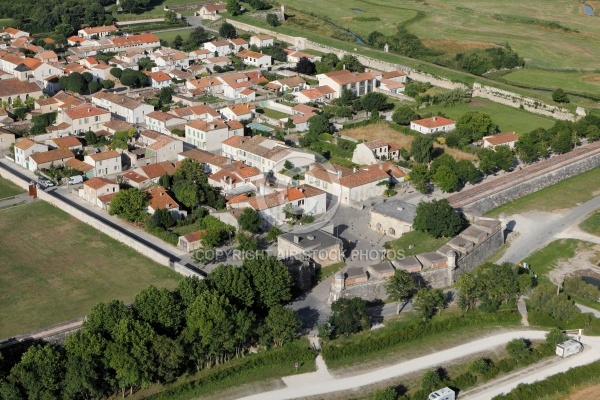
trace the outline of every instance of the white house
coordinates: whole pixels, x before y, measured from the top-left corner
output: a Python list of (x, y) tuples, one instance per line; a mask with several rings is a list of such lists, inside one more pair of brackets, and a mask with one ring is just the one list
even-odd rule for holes
[(248, 105), (244, 104), (237, 104), (237, 105), (225, 107), (220, 110), (221, 115), (226, 119), (229, 120), (243, 121), (252, 119), (253, 114), (251, 110)]
[(431, 134), (439, 132), (447, 132), (454, 131), (456, 127), (456, 121), (446, 118), (442, 116), (435, 116), (427, 118), (411, 121), (410, 125), (410, 129), (424, 134)]
[(352, 161), (353, 163), (361, 165), (368, 165), (377, 163), (380, 160), (398, 160), (401, 146), (394, 142), (385, 142), (381, 139), (377, 139), (372, 141), (357, 144), (353, 154)]
[(285, 189), (261, 196), (252, 196), (240, 195), (230, 200), (227, 204), (229, 208), (244, 208), (248, 207), (252, 208), (258, 212), (265, 222), (265, 226), (274, 225), (280, 225), (285, 222), (286, 218), (285, 210), (290, 207), (285, 208), (289, 204), (293, 210), (298, 215), (318, 215), (326, 212), (326, 192), (307, 185), (300, 185), (300, 186)]
[(15, 144), (14, 149), (15, 163), (23, 167), (24, 168), (29, 169), (28, 159), (30, 155), (39, 152), (48, 152), (48, 146), (40, 143), (35, 142), (27, 138), (25, 138), (20, 140)]
[(161, 89), (162, 88), (168, 87), (172, 84), (172, 79), (169, 75), (162, 71), (155, 72), (146, 72), (146, 74), (150, 83), (153, 88)]
[(135, 100), (127, 96), (101, 91), (92, 95), (92, 103), (97, 106), (108, 110), (115, 116), (121, 117), (130, 123), (140, 123), (144, 121), (145, 114), (146, 115), (153, 112), (154, 108), (152, 105)]
[(296, 167), (303, 167), (311, 164), (315, 162), (315, 155), (293, 148), (291, 148), (280, 142), (260, 136), (249, 137), (243, 136), (234, 136), (222, 142), (222, 155), (231, 159), (241, 161), (250, 166), (254, 166), (258, 168), (263, 172), (278, 172), (283, 168), (285, 161), (289, 161)]
[(122, 172), (122, 167), (121, 154), (113, 149), (108, 151), (84, 156), (84, 162), (94, 167), (94, 177), (100, 177), (110, 175), (118, 174)]
[(108, 110), (94, 106), (90, 104), (84, 104), (77, 107), (64, 110), (59, 114), (61, 121), (70, 125), (72, 133), (84, 133), (90, 131), (97, 131), (102, 129), (103, 124), (109, 122), (111, 118), (111, 114)]
[(140, 132), (139, 141), (146, 146), (146, 158), (154, 158), (154, 162), (173, 161), (177, 160), (178, 156), (183, 150), (183, 141), (174, 138), (151, 130), (147, 130)]
[(42, 96), (43, 93), (41, 88), (35, 83), (22, 81), (16, 78), (12, 78), (10, 79), (0, 79), (0, 102), (6, 102), (11, 106), (16, 99), (20, 99), (24, 103), (29, 97), (33, 97), (36, 99)]
[(251, 65), (260, 68), (269, 68), (272, 64), (272, 56), (264, 54), (250, 50), (242, 50), (237, 53), (237, 56), (241, 58), (243, 62), (247, 65)]
[(199, 16), (203, 19), (214, 20), (220, 18), (219, 14), (225, 12), (227, 8), (227, 5), (223, 3), (217, 3), (215, 4), (207, 4), (201, 7), (200, 10), (195, 12), (195, 16)]
[(224, 194), (240, 193), (242, 191), (256, 191), (257, 188), (256, 181), (264, 178), (263, 174), (257, 167), (250, 167), (241, 162), (236, 162), (227, 166), (228, 168), (221, 169), (220, 171), (210, 175), (208, 178), (208, 183), (223, 190)]
[(304, 104), (309, 102), (322, 103), (328, 102), (334, 99), (336, 94), (335, 90), (328, 86), (321, 86), (314, 88), (301, 90), (297, 92), (290, 93), (294, 96), (297, 103)]
[(160, 111), (154, 111), (145, 115), (145, 122), (148, 129), (156, 131), (165, 134), (169, 135), (170, 133), (169, 128), (173, 127), (173, 126), (185, 124), (187, 122), (185, 119), (177, 117), (175, 115), (167, 113)]
[(85, 200), (101, 208), (105, 209), (114, 195), (119, 192), (119, 184), (115, 182), (105, 178), (94, 177), (86, 181), (85, 181), (81, 189), (79, 189), (79, 196)]
[(97, 39), (102, 38), (111, 34), (118, 31), (118, 28), (114, 25), (110, 25), (106, 26), (100, 26), (91, 28), (91, 27), (78, 30), (78, 36), (85, 39)]
[(513, 150), (518, 140), (518, 136), (513, 132), (509, 132), (505, 133), (500, 133), (495, 135), (487, 136), (483, 137), (483, 148), (490, 148), (494, 149), (498, 146), (506, 146)]
[(259, 48), (265, 47), (268, 46), (273, 46), (274, 42), (274, 41), (273, 37), (265, 35), (257, 35), (255, 36), (251, 36), (249, 41), (250, 45), (253, 45)]
[(217, 40), (209, 42), (203, 44), (203, 47), (208, 50), (212, 53), (216, 53), (220, 56), (232, 54), (234, 45), (229, 41), (225, 39), (220, 39), (222, 40)]
[(370, 72), (358, 73), (353, 73), (348, 70), (341, 70), (316, 75), (320, 86), (328, 86), (334, 90), (334, 98), (339, 98), (341, 95), (344, 89), (351, 91), (357, 96), (361, 96), (368, 93), (373, 92), (376, 87), (376, 75)]
[(180, 118), (186, 119), (187, 121), (202, 120), (207, 121), (211, 121), (216, 119), (220, 119), (220, 115), (218, 111), (217, 111), (209, 105), (198, 105), (194, 106), (190, 106), (186, 107), (174, 108), (168, 112)]
[(190, 144), (202, 150), (220, 152), (222, 147), (222, 142), (232, 136), (238, 135), (239, 136), (243, 136), (243, 128), (235, 130), (230, 128), (223, 120), (216, 119), (212, 121), (207, 121), (197, 120), (186, 123), (185, 128), (185, 141)]

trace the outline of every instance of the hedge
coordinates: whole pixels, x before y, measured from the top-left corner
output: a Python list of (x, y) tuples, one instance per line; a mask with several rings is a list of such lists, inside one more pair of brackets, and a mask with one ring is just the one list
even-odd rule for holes
[(379, 330), (375, 339), (367, 335), (353, 337), (353, 341), (349, 343), (338, 344), (335, 340), (330, 342), (322, 347), (323, 358), (327, 361), (332, 361), (384, 350), (403, 343), (421, 339), (427, 336), (441, 333), (454, 331), (458, 328), (481, 325), (492, 325), (500, 323), (515, 322), (520, 318), (516, 312), (500, 312), (492, 314), (482, 313), (476, 311), (439, 320), (434, 319), (426, 322), (418, 322), (401, 326), (397, 329)]

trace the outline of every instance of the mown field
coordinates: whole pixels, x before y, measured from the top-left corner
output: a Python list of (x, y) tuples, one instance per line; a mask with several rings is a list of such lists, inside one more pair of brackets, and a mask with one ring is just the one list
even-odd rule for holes
[(174, 288), (181, 278), (179, 274), (146, 258), (128, 247), (114, 240), (47, 203), (39, 201), (22, 207), (0, 210), (0, 297), (0, 338), (5, 338), (39, 329), (54, 324), (85, 315), (96, 302), (119, 299), (129, 303), (140, 290), (152, 284), (158, 287)]
[(515, 132), (519, 134), (533, 130), (540, 127), (549, 128), (554, 124), (554, 120), (550, 118), (531, 113), (527, 111), (499, 104), (486, 99), (478, 98), (473, 98), (471, 102), (467, 104), (459, 104), (451, 107), (431, 106), (417, 111), (422, 117), (427, 117), (441, 112), (449, 118), (456, 119), (468, 111), (478, 111), (486, 113), (490, 115), (494, 123), (498, 124), (500, 131), (505, 132)]
[(157, 31), (153, 33), (161, 40), (164, 40), (168, 42), (172, 42), (177, 36), (178, 35), (180, 35), (184, 41), (188, 39), (190, 34), (191, 33), (193, 29), (189, 28), (191, 29), (185, 29), (165, 32)]
[(545, 88), (549, 90), (553, 90), (560, 87), (569, 89), (570, 91), (582, 93), (587, 93), (591, 92), (600, 93), (600, 73), (596, 72), (578, 72), (556, 71), (546, 71), (530, 69), (520, 69), (503, 76), (504, 79), (507, 83), (521, 85), (529, 85), (534, 81), (537, 87)]

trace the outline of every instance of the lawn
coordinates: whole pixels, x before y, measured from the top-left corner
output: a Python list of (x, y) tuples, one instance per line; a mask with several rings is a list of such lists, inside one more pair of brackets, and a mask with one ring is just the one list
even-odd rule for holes
[(39, 201), (25, 206), (0, 211), (0, 235), (3, 239), (0, 256), (0, 339), (28, 332), (85, 315), (95, 303), (115, 299), (131, 302), (140, 290), (152, 284), (158, 287), (174, 288), (181, 278), (179, 274), (146, 258), (128, 247), (105, 235), (47, 203)]
[(545, 247), (538, 250), (523, 260), (523, 262), (527, 262), (532, 270), (538, 277), (538, 282), (541, 284), (552, 284), (547, 274), (556, 266), (559, 261), (567, 260), (574, 257), (576, 252), (592, 245), (591, 243), (573, 239), (560, 239), (552, 242)]
[(600, 175), (600, 168), (596, 168), (538, 191), (496, 208), (487, 213), (486, 215), (495, 217), (502, 213), (508, 215), (512, 215), (534, 210), (551, 212), (553, 211), (572, 208), (576, 205), (587, 201), (598, 195)]
[(600, 209), (588, 216), (585, 220), (580, 223), (579, 227), (584, 231), (594, 235), (600, 236)]
[(331, 277), (337, 272), (342, 269), (347, 265), (341, 261), (340, 263), (336, 263), (328, 266), (319, 268), (316, 273), (317, 275), (316, 279), (319, 283)]
[(557, 71), (545, 71), (530, 69), (527, 68), (514, 71), (502, 77), (509, 83), (520, 85), (530, 85), (534, 81), (536, 87), (545, 88), (551, 90), (562, 88), (570, 92), (585, 93), (595, 93), (597, 98), (600, 91), (600, 73), (596, 72), (579, 72)]
[[(199, 3), (199, 0), (156, 0), (150, 2), (151, 7), (145, 10), (133, 14), (123, 13), (117, 14), (117, 20), (120, 21), (135, 20), (139, 19), (163, 17), (165, 15), (164, 6), (173, 6), (192, 3)], [(188, 14), (184, 12), (184, 15)]]
[(554, 124), (554, 120), (550, 118), (530, 113), (530, 112), (496, 103), (486, 99), (478, 98), (473, 98), (471, 102), (467, 104), (459, 104), (452, 107), (444, 107), (437, 104), (417, 111), (423, 117), (434, 115), (440, 112), (452, 119), (456, 119), (468, 111), (479, 111), (490, 115), (494, 123), (498, 125), (501, 132), (515, 132), (518, 134), (531, 131), (539, 127), (548, 128)]
[(268, 108), (264, 108), (260, 109), (257, 109), (256, 112), (264, 115), (270, 118), (277, 119), (277, 120), (290, 117), (290, 115), (283, 112), (282, 112)]
[(385, 243), (385, 248), (389, 250), (394, 250), (397, 252), (401, 252), (405, 257), (428, 252), (435, 251), (443, 245), (450, 239), (446, 238), (435, 238), (424, 232), (418, 231), (410, 231), (412, 232), (405, 233), (398, 239)]
[(23, 193), (25, 193), (25, 190), (24, 190), (15, 184), (8, 180), (1, 177), (0, 178), (0, 199), (1, 199), (14, 196)]
[(170, 43), (173, 42), (176, 37), (176, 36), (180, 35), (184, 41), (188, 39), (193, 29), (191, 28), (187, 29), (184, 29), (164, 32), (158, 31), (153, 32), (158, 39), (160, 40), (164, 40)]

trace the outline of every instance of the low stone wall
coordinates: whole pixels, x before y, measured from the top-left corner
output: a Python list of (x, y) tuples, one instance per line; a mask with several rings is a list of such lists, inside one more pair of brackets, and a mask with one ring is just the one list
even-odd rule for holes
[(473, 83), (473, 97), (479, 97), (488, 99), (501, 104), (516, 108), (521, 108), (532, 113), (546, 116), (562, 120), (574, 121), (579, 118), (566, 109), (544, 103), (536, 99), (524, 96), (508, 91), (489, 86), (484, 85), (477, 83)]
[(0, 177), (1, 177), (10, 181), (25, 190), (28, 190), (29, 186), (29, 182), (25, 181), (22, 179), (12, 174), (8, 171), (2, 168), (0, 168)]
[(271, 36), (281, 41), (288, 43), (293, 46), (295, 46), (299, 50), (305, 49), (307, 40), (305, 38), (287, 35), (280, 33), (267, 29), (244, 23), (236, 20), (226, 19), (225, 21), (233, 25), (237, 29), (258, 34), (262, 34)]
[(359, 297), (367, 301), (382, 300), (388, 299), (386, 294), (385, 285), (386, 281), (380, 280), (371, 280), (366, 282), (348, 286), (340, 293), (339, 297), (344, 298), (351, 299), (349, 298)]
[(483, 263), (504, 245), (504, 230), (502, 229), (493, 234), (471, 252), (457, 259), (456, 263), (458, 267), (452, 271), (451, 276), (452, 282), (448, 282), (447, 285), (451, 285), (455, 281), (459, 279), (462, 274), (473, 270)]

